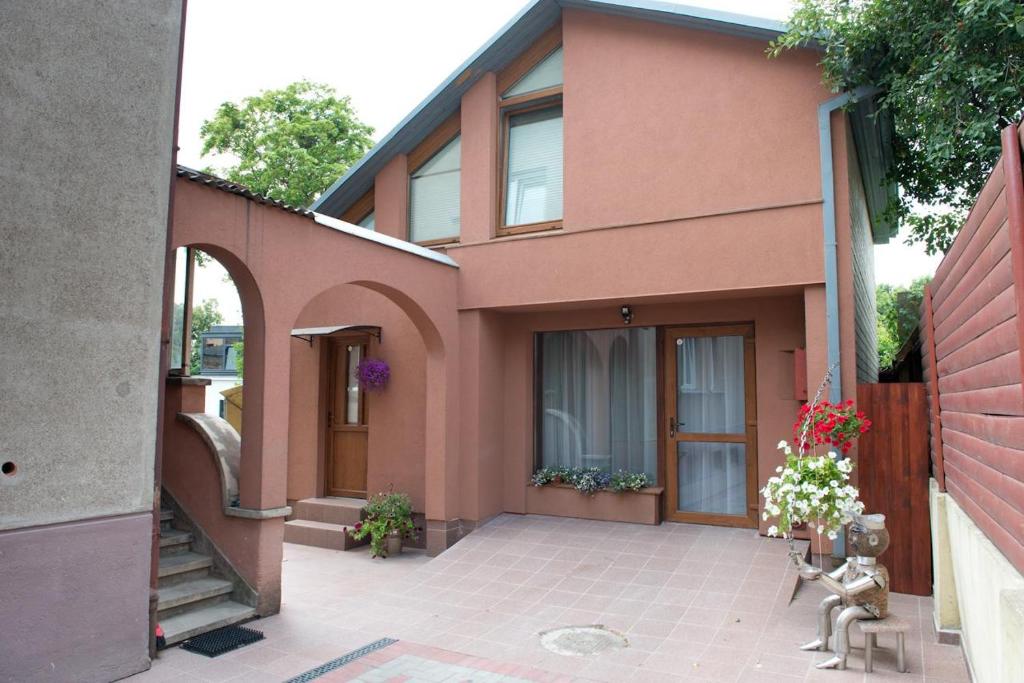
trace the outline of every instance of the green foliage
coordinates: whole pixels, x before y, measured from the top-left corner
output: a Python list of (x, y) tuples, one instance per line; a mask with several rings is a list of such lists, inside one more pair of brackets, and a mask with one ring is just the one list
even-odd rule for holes
[[(798, 0), (786, 33), (768, 47), (771, 55), (816, 41), (825, 48), (820, 58), (826, 83), (838, 92), (871, 85), (880, 89), (880, 108), (892, 116), (895, 131), (893, 180), (901, 187), (901, 197), (889, 210), (890, 216), (910, 225), (910, 240), (922, 243), (929, 254), (947, 250), (957, 229), (1000, 154), (1000, 126), (1019, 117), (1024, 87), (1024, 5), (1018, 0)], [(913, 205), (920, 204), (926, 211), (912, 214)]]
[(244, 378), (244, 341), (239, 341), (231, 345), (235, 353), (235, 364), (237, 376), (240, 380)]
[(192, 306), (192, 322), (190, 348), (190, 374), (195, 375), (201, 374), (201, 335), (209, 331), (212, 326), (223, 322), (223, 317), (218, 308), (218, 302), (214, 299), (206, 299), (201, 304)]
[(232, 155), (238, 160), (237, 164), (217, 172), (230, 180), (243, 184), (256, 192), (298, 207), (307, 206), (370, 148), (373, 129), (359, 121), (348, 97), (338, 97), (332, 87), (303, 80), (279, 90), (269, 90), (243, 100), (241, 105), (231, 102), (222, 103), (213, 118), (204, 122), (200, 132), (203, 143), (203, 155), (213, 152)]
[(878, 347), (880, 367), (886, 368), (891, 366), (899, 350), (917, 326), (919, 321), (925, 286), (930, 282), (930, 276), (924, 276), (913, 281), (909, 287), (897, 286), (886, 284), (879, 285), (876, 290), (877, 324)]
[(372, 557), (387, 557), (386, 539), (390, 534), (397, 534), (404, 538), (415, 536), (415, 528), (412, 521), (412, 506), (410, 498), (404, 493), (382, 493), (376, 494), (369, 499), (365, 508), (365, 520), (356, 524), (348, 533), (356, 540), (361, 540), (369, 536)]

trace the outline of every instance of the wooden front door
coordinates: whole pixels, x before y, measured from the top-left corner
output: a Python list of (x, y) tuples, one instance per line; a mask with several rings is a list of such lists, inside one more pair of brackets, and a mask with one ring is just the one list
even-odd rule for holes
[(365, 355), (366, 341), (331, 340), (327, 410), (326, 420), (327, 430), (325, 445), (325, 495), (365, 498), (367, 491), (367, 449), (368, 441), (367, 408), (364, 393), (359, 384), (356, 369), (359, 362)]
[(677, 521), (748, 527), (757, 527), (756, 408), (754, 330), (752, 325), (668, 328), (665, 335), (666, 415), (665, 435), (667, 518)]

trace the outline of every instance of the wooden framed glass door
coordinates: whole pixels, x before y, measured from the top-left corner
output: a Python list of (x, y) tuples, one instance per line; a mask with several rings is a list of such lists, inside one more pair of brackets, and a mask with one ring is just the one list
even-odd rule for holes
[(754, 333), (753, 325), (740, 325), (668, 328), (665, 332), (666, 408), (665, 435), (667, 518), (676, 521), (747, 527), (757, 527), (757, 438)]
[(367, 462), (368, 430), (367, 409), (364, 392), (359, 383), (356, 369), (366, 352), (366, 341), (331, 340), (327, 413), (326, 418), (327, 431), (325, 445), (325, 495), (333, 496), (367, 498)]

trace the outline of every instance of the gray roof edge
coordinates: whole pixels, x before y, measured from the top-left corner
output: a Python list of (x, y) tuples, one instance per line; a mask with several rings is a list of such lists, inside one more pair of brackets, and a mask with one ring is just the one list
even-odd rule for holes
[(350, 224), (333, 217), (315, 212), (313, 218), (315, 222), (325, 227), (365, 240), (369, 241), (450, 267), (459, 268), (458, 264), (450, 257), (431, 249), (362, 227)]
[[(787, 31), (786, 23), (763, 18), (655, 0), (532, 0), (453, 72), (309, 207), (311, 211), (338, 216), (373, 186), (374, 175), (395, 155), (410, 149), (459, 107), (462, 94), (474, 84), (482, 74), (509, 61), (558, 19), (563, 8), (577, 8), (718, 32), (748, 38), (771, 39)], [(516, 48), (516, 38), (527, 44)], [(504, 49), (506, 43), (512, 43), (513, 49)]]

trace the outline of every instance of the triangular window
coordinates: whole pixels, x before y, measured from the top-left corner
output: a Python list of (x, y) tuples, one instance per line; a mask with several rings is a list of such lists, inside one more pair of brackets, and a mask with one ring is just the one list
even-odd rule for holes
[(562, 47), (559, 46), (529, 71), (507, 90), (503, 93), (502, 98), (508, 98), (526, 94), (562, 85), (563, 81), (563, 58)]

